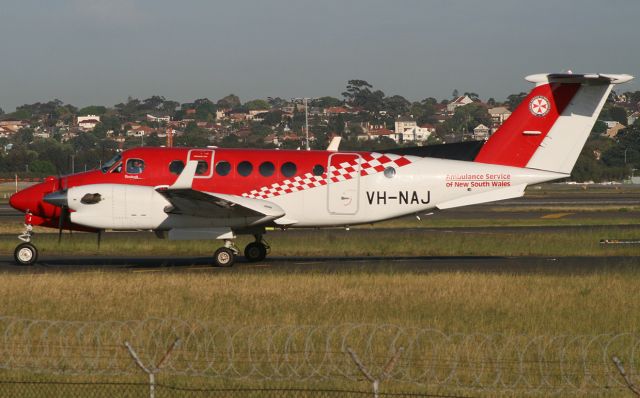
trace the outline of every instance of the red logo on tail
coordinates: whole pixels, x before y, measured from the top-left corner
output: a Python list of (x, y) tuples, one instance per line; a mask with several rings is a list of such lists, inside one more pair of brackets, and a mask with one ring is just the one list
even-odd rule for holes
[(541, 117), (547, 115), (550, 109), (550, 103), (548, 99), (544, 96), (535, 96), (530, 102), (529, 107), (530, 111), (534, 116)]

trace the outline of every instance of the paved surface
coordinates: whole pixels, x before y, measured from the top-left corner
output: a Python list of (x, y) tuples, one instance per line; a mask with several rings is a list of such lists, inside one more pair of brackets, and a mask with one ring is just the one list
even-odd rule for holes
[(391, 258), (387, 257), (273, 257), (259, 263), (249, 263), (240, 258), (234, 266), (229, 268), (212, 267), (210, 257), (188, 258), (143, 257), (138, 258), (90, 256), (84, 257), (50, 257), (35, 266), (19, 266), (14, 264), (12, 258), (4, 256), (0, 258), (0, 272), (19, 273), (82, 272), (120, 272), (143, 273), (170, 272), (229, 273), (264, 272), (292, 272), (335, 273), (361, 271), (367, 272), (404, 273), (459, 272), (524, 273), (588, 273), (640, 265), (640, 256), (628, 257), (526, 257), (464, 256), (404, 257)]

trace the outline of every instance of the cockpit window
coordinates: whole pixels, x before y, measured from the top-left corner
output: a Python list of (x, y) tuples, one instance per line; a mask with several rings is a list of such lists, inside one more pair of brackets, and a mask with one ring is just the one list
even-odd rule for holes
[(106, 162), (102, 165), (101, 170), (104, 173), (106, 173), (112, 166), (121, 161), (122, 156), (120, 155), (122, 154), (117, 154), (117, 155), (113, 157), (113, 158)]
[(143, 172), (144, 168), (144, 161), (140, 159), (128, 159), (126, 165), (126, 172), (130, 174), (138, 174)]

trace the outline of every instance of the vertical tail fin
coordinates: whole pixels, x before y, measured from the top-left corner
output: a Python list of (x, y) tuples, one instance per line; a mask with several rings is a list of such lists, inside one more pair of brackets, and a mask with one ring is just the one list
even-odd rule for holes
[(536, 83), (535, 87), (505, 122), (490, 138), (484, 145), (475, 159), (476, 162), (531, 168), (562, 173), (569, 175), (614, 84), (627, 82), (634, 77), (627, 75), (595, 74), (540, 74), (528, 76), (526, 80)]

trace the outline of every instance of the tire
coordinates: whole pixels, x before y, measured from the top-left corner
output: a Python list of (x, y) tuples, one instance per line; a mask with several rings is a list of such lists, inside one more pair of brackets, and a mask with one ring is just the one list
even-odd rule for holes
[(230, 267), (234, 264), (235, 260), (235, 253), (230, 249), (225, 247), (221, 247), (215, 251), (214, 256), (214, 264), (219, 267)]
[(14, 252), (14, 259), (17, 264), (25, 266), (32, 265), (37, 261), (38, 256), (38, 252), (36, 248), (33, 244), (29, 243), (20, 243), (16, 248)]
[(248, 244), (245, 248), (244, 253), (246, 259), (250, 262), (256, 262), (264, 260), (267, 254), (267, 248), (263, 243), (259, 242), (253, 242)]

